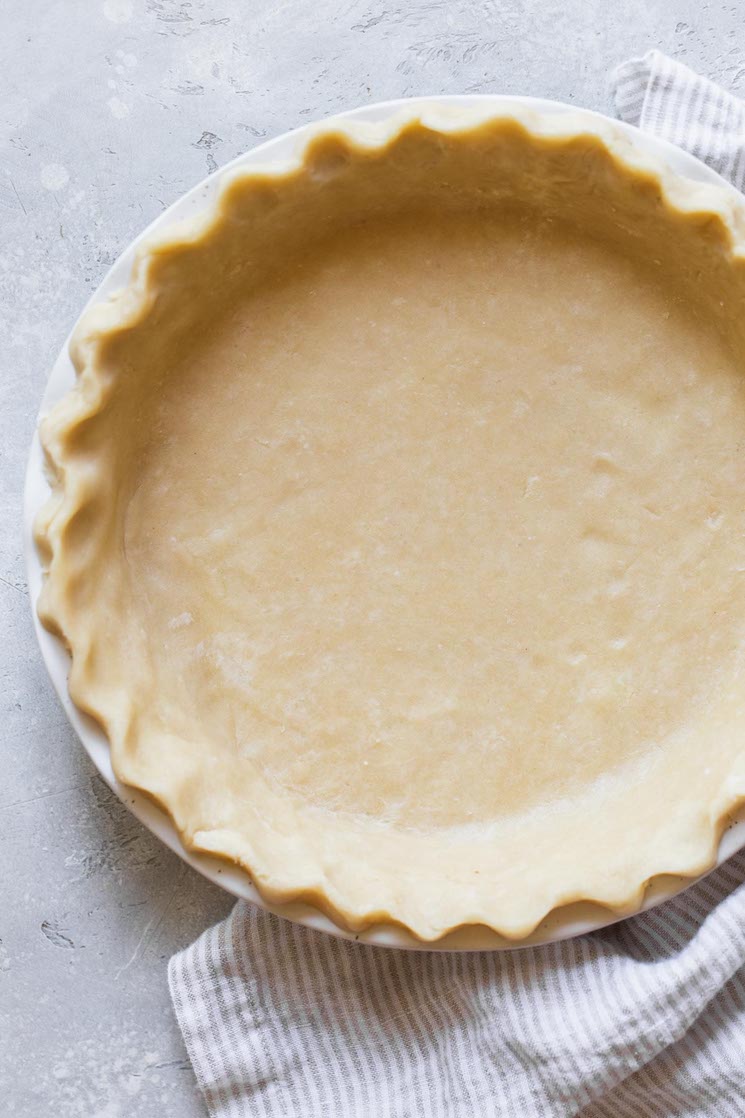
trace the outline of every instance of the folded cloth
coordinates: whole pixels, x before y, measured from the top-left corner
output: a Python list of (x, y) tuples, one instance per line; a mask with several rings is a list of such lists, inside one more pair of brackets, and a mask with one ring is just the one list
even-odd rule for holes
[(242, 901), (228, 918), (170, 961), (169, 978), (176, 1014), (198, 1082), (213, 1118), (454, 1118), (575, 1116), (586, 1118), (743, 1118), (745, 1099), (745, 852), (741, 852), (709, 877), (661, 907), (591, 935), (542, 947), (495, 953), (445, 953), (390, 950), (341, 941), (276, 918)]
[(616, 109), (620, 118), (648, 132), (684, 148), (710, 166), (739, 189), (745, 191), (745, 103), (719, 86), (658, 51), (652, 50), (640, 58), (630, 60), (620, 65), (612, 75)]
[[(175, 1011), (197, 1079), (212, 1118), (480, 1118), (489, 1116), (615, 1118), (740, 1118), (745, 1115), (745, 850), (680, 896), (647, 913), (588, 936), (542, 947), (499, 953), (435, 953), (377, 949), (337, 939), (288, 923), (241, 901), (228, 918), (170, 961), (169, 980)], [(745, 125), (743, 104), (656, 51), (621, 66), (613, 75), (619, 115), (687, 148), (741, 187), (744, 173)]]

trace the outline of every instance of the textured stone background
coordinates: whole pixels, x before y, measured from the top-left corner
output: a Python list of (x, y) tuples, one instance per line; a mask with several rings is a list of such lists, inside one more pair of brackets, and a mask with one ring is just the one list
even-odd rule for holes
[(745, 12), (741, 6), (678, 0), (410, 0), (1, 0), (0, 36), (0, 315), (2, 350), (0, 425), (0, 1097), (2, 1115), (66, 1118), (190, 1118), (204, 1113), (168, 1002), (165, 969), (168, 956), (226, 913), (231, 901), (172, 856), (125, 811), (96, 776), (63, 717), (41, 665), (31, 626), (19, 532), (23, 472), (37, 406), (49, 368), (81, 306), (119, 252), (158, 213), (204, 175), (260, 140), (337, 110), (391, 97), (438, 92), (511, 92), (547, 96), (610, 112), (607, 75), (616, 62), (656, 45), (736, 90), (745, 84)]

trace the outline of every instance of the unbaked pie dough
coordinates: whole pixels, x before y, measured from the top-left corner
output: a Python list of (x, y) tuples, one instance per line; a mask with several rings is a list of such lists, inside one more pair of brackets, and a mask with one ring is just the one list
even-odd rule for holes
[(106, 729), (118, 778), (147, 792), (170, 813), (186, 846), (244, 865), (267, 900), (307, 899), (349, 930), (394, 921), (429, 941), (460, 925), (484, 924), (511, 938), (525, 936), (554, 907), (584, 898), (632, 912), (652, 875), (699, 873), (711, 863), (725, 815), (745, 793), (745, 269), (741, 256), (742, 205), (733, 192), (675, 178), (602, 120), (590, 128), (573, 117), (418, 110), (384, 126), (333, 122), (318, 128), (297, 163), (229, 174), (214, 209), (145, 246), (127, 290), (84, 315), (72, 347), (78, 382), (42, 425), (54, 490), (36, 528), (47, 574), (39, 612), (72, 650), (71, 695)]

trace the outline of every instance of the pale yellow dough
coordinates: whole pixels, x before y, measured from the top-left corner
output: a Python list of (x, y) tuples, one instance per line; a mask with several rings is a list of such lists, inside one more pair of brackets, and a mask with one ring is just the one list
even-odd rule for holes
[(745, 395), (740, 202), (731, 193), (671, 178), (602, 122), (593, 133), (566, 118), (431, 116), (376, 128), (321, 128), (298, 165), (230, 178), (215, 213), (144, 250), (129, 290), (83, 318), (73, 349), (79, 384), (43, 425), (55, 488), (37, 531), (49, 569), (40, 614), (72, 649), (71, 694), (106, 728), (119, 778), (148, 792), (170, 812), (187, 846), (243, 864), (267, 899), (310, 899), (351, 930), (379, 920), (399, 922), (427, 941), (459, 925), (483, 923), (512, 938), (527, 934), (553, 907), (586, 897), (631, 912), (653, 874), (699, 872), (711, 861), (723, 815), (745, 794)]

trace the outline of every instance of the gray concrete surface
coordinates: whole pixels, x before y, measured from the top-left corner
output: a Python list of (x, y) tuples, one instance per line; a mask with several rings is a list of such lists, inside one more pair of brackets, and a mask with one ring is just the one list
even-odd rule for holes
[(231, 900), (184, 866), (130, 816), (97, 777), (68, 726), (46, 679), (32, 631), (19, 532), (22, 480), (39, 398), (53, 358), (92, 288), (132, 237), (186, 188), (257, 141), (337, 110), (385, 98), (434, 92), (514, 92), (547, 96), (610, 111), (607, 74), (616, 62), (656, 45), (736, 90), (745, 85), (745, 9), (692, 0), (411, 0), (2, 0), (0, 7), (0, 362), (0, 612), (0, 1115), (67, 1118), (189, 1118), (205, 1113), (170, 1009), (166, 981), (167, 957), (228, 911)]

